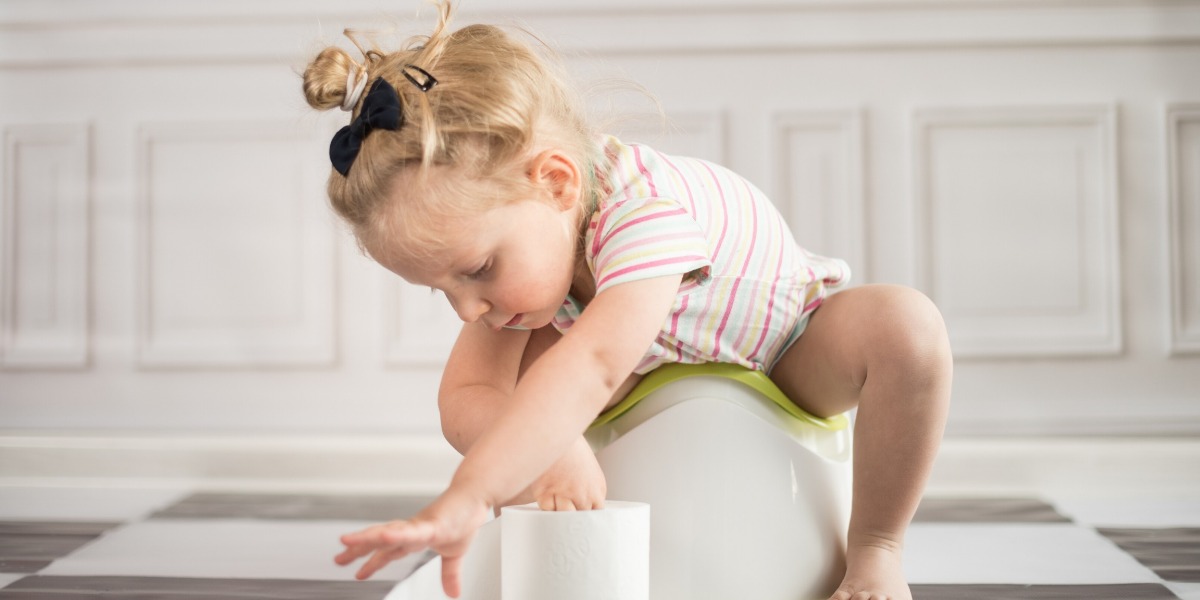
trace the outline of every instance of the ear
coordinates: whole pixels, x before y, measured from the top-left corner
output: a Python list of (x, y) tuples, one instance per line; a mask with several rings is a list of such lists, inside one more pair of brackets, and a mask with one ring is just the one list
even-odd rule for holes
[(578, 205), (582, 192), (583, 179), (579, 166), (563, 150), (551, 149), (542, 152), (533, 158), (530, 164), (529, 175), (534, 185), (546, 192), (554, 204), (562, 210), (570, 210)]

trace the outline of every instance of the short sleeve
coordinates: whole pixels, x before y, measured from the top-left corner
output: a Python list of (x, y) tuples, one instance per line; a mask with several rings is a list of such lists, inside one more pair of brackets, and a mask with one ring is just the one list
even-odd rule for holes
[(679, 202), (662, 198), (646, 198), (621, 201), (602, 209), (596, 217), (596, 227), (592, 230), (587, 255), (596, 279), (596, 294), (617, 284), (661, 276), (699, 271), (706, 277), (712, 265), (705, 233), (690, 213)]

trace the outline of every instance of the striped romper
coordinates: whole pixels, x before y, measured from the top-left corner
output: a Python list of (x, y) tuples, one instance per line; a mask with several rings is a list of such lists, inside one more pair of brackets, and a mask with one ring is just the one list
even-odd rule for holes
[[(725, 362), (769, 372), (781, 355), (803, 332), (809, 317), (829, 292), (845, 285), (851, 275), (845, 261), (810, 254), (797, 245), (780, 213), (762, 192), (732, 171), (702, 160), (665, 155), (640, 144), (625, 144), (610, 135), (602, 140), (608, 171), (600, 186), (604, 191), (586, 231), (584, 251), (587, 265), (595, 277), (596, 294), (621, 283), (670, 274), (687, 273), (667, 320), (634, 372), (642, 375), (665, 363)], [(584, 307), (568, 296), (552, 322), (560, 332), (570, 328)]]

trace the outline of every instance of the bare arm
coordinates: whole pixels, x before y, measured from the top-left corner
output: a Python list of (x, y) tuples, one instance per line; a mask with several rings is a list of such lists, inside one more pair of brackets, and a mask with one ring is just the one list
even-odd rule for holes
[[(473, 344), (491, 345), (496, 341), (491, 335), (479, 335), (479, 328), (472, 327), (473, 331), (465, 331), (445, 373), (440, 399), (443, 430), (447, 438), (463, 455), (509, 405), (515, 386), (511, 380), (511, 351), (506, 346), (499, 351), (478, 352)], [(607, 490), (606, 481), (588, 442), (581, 434), (566, 453), (521, 494), (504, 501), (500, 505), (536, 503), (545, 510), (585, 510), (602, 508)], [(518, 382), (533, 363), (563, 336), (551, 326), (528, 332), (516, 377)], [(613, 398), (620, 400), (641, 376), (634, 376), (624, 383)], [(471, 358), (479, 358), (483, 364), (472, 364)]]
[(672, 306), (682, 275), (674, 275), (621, 284), (598, 294), (562, 339), (543, 354), (516, 385), (507, 409), (503, 411), (471, 447), (455, 475), (450, 487), (493, 506), (520, 493), (572, 445), (626, 379), (656, 337)]
[[(355, 576), (365, 579), (389, 562), (422, 548), (430, 548), (443, 556), (443, 585), (448, 594), (457, 595), (462, 560), (478, 527), (486, 520), (486, 511), (519, 494), (580, 439), (583, 431), (625, 381), (656, 337), (668, 315), (682, 276), (674, 275), (617, 285), (597, 295), (567, 333), (531, 363), (516, 383), (510, 400), (494, 419), (469, 418), (447, 430), (447, 438), (462, 440), (472, 431), (484, 430), (467, 452), (448, 489), (413, 519), (375, 525), (340, 538), (347, 549), (336, 557), (337, 563), (345, 565), (367, 554), (374, 553)], [(467, 326), (456, 345), (453, 372), (445, 379), (443, 395), (451, 403), (474, 394), (503, 396), (502, 389), (520, 373), (522, 353), (506, 352), (498, 358), (490, 375), (506, 377), (489, 381), (488, 374), (471, 367), (489, 364), (487, 348), (517, 348), (519, 337), (498, 336), (499, 346), (467, 343), (478, 333)]]
[(464, 325), (452, 350), (442, 377), (438, 398), (443, 433), (447, 440), (456, 450), (465, 455), (473, 443), (504, 409), (516, 386), (522, 357), (531, 338), (531, 332), (526, 330), (511, 330), (493, 331), (478, 323)]

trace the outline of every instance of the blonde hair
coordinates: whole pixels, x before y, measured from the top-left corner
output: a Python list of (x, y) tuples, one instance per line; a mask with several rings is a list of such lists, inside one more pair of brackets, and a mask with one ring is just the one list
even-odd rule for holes
[[(327, 47), (310, 62), (303, 75), (303, 90), (309, 105), (322, 111), (340, 107), (352, 91), (346, 88), (354, 69), (365, 69), (368, 82), (382, 77), (398, 91), (405, 124), (397, 130), (375, 130), (366, 136), (347, 176), (331, 169), (327, 191), (334, 210), (350, 225), (361, 248), (383, 236), (402, 238), (405, 254), (426, 257), (438, 251), (444, 222), (531, 196), (533, 187), (524, 166), (537, 152), (551, 146), (564, 150), (584, 172), (585, 189), (580, 200), (591, 203), (596, 191), (591, 189), (598, 148), (581, 104), (554, 56), (543, 56), (526, 43), (491, 25), (471, 25), (449, 32), (452, 9), (449, 0), (438, 2), (438, 22), (430, 35), (411, 38), (401, 50), (386, 53), (376, 48), (363, 49), (352, 30), (344, 32), (364, 55), (361, 66), (339, 47)], [(411, 64), (435, 76), (437, 84), (425, 92), (405, 78), (402, 69)], [(388, 205), (398, 181), (407, 187), (403, 206)], [(353, 117), (361, 111), (361, 100), (355, 103)]]

